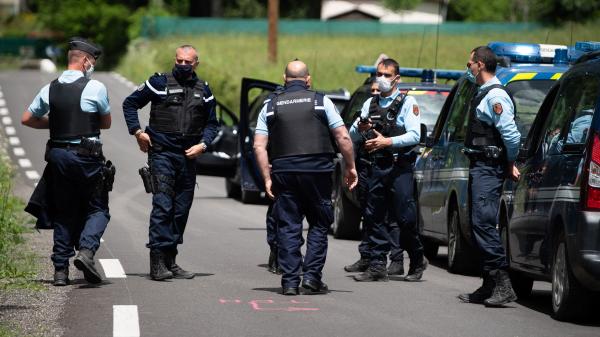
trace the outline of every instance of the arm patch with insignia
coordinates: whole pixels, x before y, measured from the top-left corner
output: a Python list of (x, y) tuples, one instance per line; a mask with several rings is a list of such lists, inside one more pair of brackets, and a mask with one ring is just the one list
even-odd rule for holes
[(493, 109), (495, 113), (495, 114), (500, 115), (503, 113), (503, 108), (501, 103), (496, 103), (493, 105)]
[(418, 105), (414, 104), (413, 103), (413, 108), (412, 110), (414, 115), (417, 116), (419, 115), (420, 111)]

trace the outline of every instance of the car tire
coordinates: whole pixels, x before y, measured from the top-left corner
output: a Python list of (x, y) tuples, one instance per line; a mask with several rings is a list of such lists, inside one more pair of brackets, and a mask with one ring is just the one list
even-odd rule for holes
[(334, 211), (334, 221), (332, 225), (332, 232), (334, 237), (338, 239), (358, 239), (361, 235), (360, 229), (361, 217), (361, 210), (353, 204), (345, 195), (343, 189), (342, 184), (336, 179), (336, 184), (333, 197)]
[(423, 238), (422, 237), (422, 242), (424, 249), (424, 254), (427, 258), (431, 260), (435, 259), (438, 255), (439, 248), (439, 244), (430, 240)]
[(226, 193), (228, 198), (239, 198), (241, 193), (241, 189), (239, 185), (234, 182), (232, 178), (225, 178), (225, 185)]
[(448, 225), (448, 271), (455, 274), (459, 274), (467, 273), (473, 270), (475, 265), (473, 256), (475, 255), (473, 249), (464, 237), (460, 229), (460, 220), (458, 210), (456, 206), (453, 206), (449, 212)]
[(258, 203), (262, 200), (261, 193), (262, 192), (245, 190), (242, 187), (241, 192), (241, 199), (242, 203), (247, 204), (254, 204)]
[(585, 289), (574, 276), (569, 262), (567, 249), (564, 234), (561, 234), (555, 245), (552, 272), (552, 318), (562, 321), (585, 318), (593, 312), (590, 308), (595, 297), (593, 293)]
[[(532, 291), (533, 285), (534, 280), (531, 278), (517, 271), (509, 270), (509, 274), (511, 281), (513, 289), (517, 295), (518, 299), (525, 299), (530, 297)], [(510, 252), (508, 240), (507, 227), (508, 220), (503, 217), (500, 230), (501, 241), (503, 245), (507, 259), (510, 265)]]

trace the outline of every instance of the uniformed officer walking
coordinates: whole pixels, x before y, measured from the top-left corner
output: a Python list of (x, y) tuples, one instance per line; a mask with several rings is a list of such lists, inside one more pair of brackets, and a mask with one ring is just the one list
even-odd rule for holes
[[(369, 266), (366, 271), (354, 277), (356, 281), (388, 281), (387, 260), (387, 253), (390, 249), (390, 224), (395, 221), (400, 228), (400, 236), (401, 246), (408, 252), (410, 259), (409, 271), (403, 280), (410, 281), (419, 281), (428, 264), (423, 254), (423, 247), (420, 240), (416, 220), (416, 206), (413, 194), (413, 169), (417, 154), (410, 150), (420, 141), (420, 111), (415, 99), (400, 92), (397, 87), (400, 80), (398, 63), (392, 59), (386, 59), (377, 64), (377, 80), (381, 94), (367, 100), (363, 105), (360, 118), (351, 126), (350, 133), (355, 144), (360, 144), (363, 162), (368, 162), (367, 181), (367, 192), (362, 221), (369, 234), (370, 254)], [(386, 220), (386, 214), (391, 218)]]
[(55, 267), (54, 286), (63, 286), (69, 284), (69, 258), (75, 255), (74, 248), (79, 250), (73, 264), (83, 272), (86, 280), (91, 283), (100, 283), (102, 279), (95, 267), (94, 256), (100, 245), (100, 240), (110, 219), (108, 204), (108, 191), (111, 187), (104, 184), (110, 178), (105, 171), (105, 163), (100, 138), (100, 129), (108, 129), (111, 125), (110, 107), (106, 88), (100, 81), (90, 79), (97, 59), (102, 51), (93, 43), (81, 38), (72, 38), (69, 42), (68, 67), (58, 78), (42, 88), (22, 117), (22, 124), (37, 129), (49, 129), (50, 135), (45, 156), (48, 163), (44, 177), (44, 183), (37, 185), (48, 189), (44, 192), (54, 230), (54, 241), (52, 259)]
[[(356, 185), (357, 177), (354, 163), (352, 143), (344, 124), (332, 101), (320, 93), (309, 90), (310, 76), (307, 66), (302, 61), (294, 60), (286, 66), (284, 77), (285, 89), (264, 106), (259, 114), (254, 141), (254, 148), (258, 164), (265, 183), (266, 192), (274, 201), (273, 210), (278, 232), (278, 256), (282, 274), (282, 291), (284, 295), (299, 295), (300, 277), (303, 272), (302, 288), (308, 293), (328, 293), (328, 287), (322, 280), (322, 270), (325, 264), (327, 249), (327, 232), (333, 221), (333, 208), (331, 203), (333, 162), (335, 151), (331, 140), (333, 136), (345, 161), (345, 182), (351, 190)], [(306, 254), (302, 262), (301, 248), (302, 243), (302, 220), (305, 215), (309, 224)]]
[(499, 205), (503, 182), (506, 177), (518, 181), (520, 174), (514, 163), (520, 143), (520, 135), (515, 122), (515, 108), (512, 99), (495, 75), (497, 59), (493, 51), (488, 46), (481, 46), (472, 50), (467, 66), (467, 79), (479, 85), (478, 92), (471, 101), (465, 146), (465, 152), (470, 159), (469, 188), (471, 224), (474, 240), (481, 253), (483, 262), (483, 285), (472, 293), (459, 295), (459, 299), (465, 302), (484, 304), (493, 307), (498, 307), (517, 299), (512, 287), (507, 270), (508, 262), (497, 228)]
[[(400, 230), (397, 224), (389, 214), (386, 215), (386, 221), (391, 221), (389, 229), (390, 252), (389, 254), (390, 264), (387, 269), (389, 275), (394, 275), (398, 276), (404, 274), (403, 250), (400, 246)], [(372, 245), (369, 240), (371, 231), (363, 224), (361, 242), (358, 247), (360, 258), (355, 263), (345, 266), (344, 270), (348, 272), (363, 272), (367, 270), (370, 264), (371, 251)], [(368, 156), (361, 157), (359, 152), (356, 158), (356, 164), (358, 175), (357, 194), (361, 209), (364, 213), (366, 209), (366, 203), (368, 192), (368, 179), (370, 164)], [(371, 84), (370, 91), (372, 97), (380, 95), (379, 84), (375, 79)], [(376, 67), (381, 60), (388, 58), (387, 56), (377, 61)]]
[[(183, 236), (193, 199), (196, 178), (194, 158), (205, 152), (207, 145), (212, 142), (218, 130), (218, 123), (215, 112), (215, 100), (207, 83), (198, 77), (195, 72), (199, 63), (196, 49), (190, 45), (182, 45), (176, 49), (175, 64), (171, 72), (155, 74), (123, 101), (123, 111), (130, 134), (134, 135), (141, 151), (148, 152), (148, 161), (151, 173), (152, 201), (153, 208), (150, 216), (149, 239), (147, 246), (150, 250), (150, 275), (153, 280), (162, 280), (174, 277), (192, 279), (196, 274), (185, 270), (176, 264), (177, 246), (183, 243)], [(151, 101), (151, 107), (149, 125), (142, 131), (138, 117), (138, 110)]]

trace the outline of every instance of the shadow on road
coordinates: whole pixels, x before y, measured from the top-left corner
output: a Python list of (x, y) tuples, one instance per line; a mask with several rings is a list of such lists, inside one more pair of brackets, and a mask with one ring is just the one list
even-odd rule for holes
[[(551, 290), (533, 290), (531, 294), (528, 298), (520, 299), (516, 302), (523, 306), (536, 311), (550, 316), (552, 312), (552, 295)], [(598, 305), (596, 305), (595, 312), (595, 316), (590, 317), (586, 317), (570, 322), (570, 323), (583, 326), (600, 327), (600, 317), (598, 309)]]
[[(130, 276), (135, 276), (151, 280), (149, 274), (145, 273), (128, 273), (125, 275)], [(216, 275), (212, 273), (195, 273), (193, 274), (197, 277), (204, 277)], [(167, 279), (170, 280), (175, 280), (173, 279)]]

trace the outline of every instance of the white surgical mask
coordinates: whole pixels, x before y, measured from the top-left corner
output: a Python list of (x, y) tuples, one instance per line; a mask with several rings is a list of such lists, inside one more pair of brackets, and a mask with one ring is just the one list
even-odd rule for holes
[(386, 93), (390, 92), (393, 88), (392, 84), (393, 80), (388, 80), (383, 76), (381, 76), (376, 78), (376, 81), (378, 85), (381, 92), (382, 93)]
[(90, 79), (92, 74), (94, 71), (94, 65), (86, 59), (90, 64), (90, 66), (89, 68), (84, 70), (84, 76), (89, 79)]

